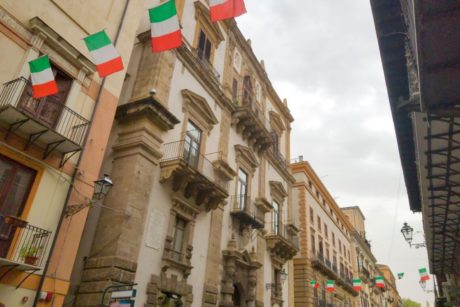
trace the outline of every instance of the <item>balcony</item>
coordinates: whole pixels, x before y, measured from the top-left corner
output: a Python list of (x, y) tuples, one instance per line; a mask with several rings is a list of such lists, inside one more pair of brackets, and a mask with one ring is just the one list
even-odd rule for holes
[(32, 88), (30, 82), (26, 79), (22, 77), (3, 84), (0, 93), (0, 125), (6, 129), (5, 140), (14, 133), (22, 136), (27, 139), (24, 150), (35, 144), (44, 147), (43, 159), (46, 159), (52, 152), (59, 152), (61, 155), (61, 167), (66, 161), (66, 154), (75, 153), (82, 149), (83, 143), (89, 127), (89, 121), (77, 113), (66, 106), (54, 96), (50, 96), (35, 100), (32, 96)]
[(207, 211), (216, 209), (221, 202), (228, 197), (228, 181), (218, 172), (213, 164), (206, 157), (190, 147), (190, 144), (184, 140), (180, 141), (164, 144), (163, 158), (160, 160), (161, 174), (160, 182), (172, 181), (172, 190), (176, 192), (181, 191), (186, 198), (195, 198), (195, 205)]
[(10, 272), (17, 271), (25, 271), (29, 272), (26, 278), (19, 282), (18, 287), (34, 272), (39, 271), (43, 266), (49, 240), (51, 236), (51, 232), (31, 225), (27, 222), (15, 217), (0, 215), (0, 281), (7, 276)]
[(299, 250), (299, 239), (297, 235), (288, 230), (284, 224), (280, 223), (271, 223), (266, 236), (267, 246), (271, 253), (272, 257), (279, 261), (280, 264), (284, 264), (285, 262), (293, 258)]
[(243, 96), (242, 102), (236, 101), (237, 105), (232, 115), (232, 125), (236, 127), (237, 131), (242, 134), (244, 139), (246, 139), (256, 152), (261, 153), (265, 152), (273, 144), (273, 140), (269, 130), (270, 125), (264, 115), (263, 111), (251, 95)]
[(246, 195), (236, 195), (231, 197), (231, 215), (240, 221), (241, 225), (250, 225), (255, 229), (259, 229), (264, 228), (264, 214), (258, 206), (256, 206), (256, 203)]
[(364, 267), (361, 267), (360, 271), (360, 275), (361, 279), (367, 282), (371, 280), (371, 276), (369, 271)]

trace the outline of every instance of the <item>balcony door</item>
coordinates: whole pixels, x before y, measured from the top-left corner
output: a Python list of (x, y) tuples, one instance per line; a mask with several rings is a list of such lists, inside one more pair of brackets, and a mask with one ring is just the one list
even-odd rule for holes
[(238, 173), (237, 194), (238, 203), (238, 207), (241, 211), (246, 209), (247, 202), (246, 204), (247, 199), (248, 189), (248, 176), (246, 172), (245, 172), (241, 169), (239, 169)]
[(73, 80), (55, 67), (52, 68), (59, 91), (57, 94), (45, 97), (38, 100), (32, 98), (32, 87), (30, 82), (28, 83), (19, 103), (19, 108), (30, 116), (39, 121), (50, 128), (55, 128), (58, 123), (59, 118), (64, 108), (67, 97)]
[(184, 149), (184, 160), (192, 166), (196, 168), (198, 167), (199, 156), (202, 132), (193, 122), (189, 121), (187, 126), (187, 130), (185, 134)]
[(243, 82), (243, 105), (252, 105), (252, 96), (253, 90), (252, 83), (250, 77), (251, 76), (245, 76)]
[(8, 252), (9, 247), (14, 236), (15, 226), (4, 222), (6, 216), (20, 217), (22, 213), (30, 191), (33, 182), (37, 172), (5, 157), (0, 155), (0, 229), (0, 257), (5, 257)]

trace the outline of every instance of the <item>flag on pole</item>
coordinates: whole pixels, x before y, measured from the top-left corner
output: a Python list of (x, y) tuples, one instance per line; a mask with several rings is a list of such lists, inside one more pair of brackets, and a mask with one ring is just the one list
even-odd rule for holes
[(429, 274), (428, 276), (427, 269), (425, 268), (420, 268), (419, 271), (420, 276), (421, 280), (422, 281), (426, 281), (430, 279)]
[(124, 66), (121, 58), (112, 42), (104, 30), (83, 38), (89, 51), (90, 52), (94, 62), (97, 66), (98, 73), (101, 78), (109, 75), (116, 72), (123, 70)]
[(334, 292), (335, 289), (334, 282), (333, 280), (328, 280), (326, 284), (326, 290), (329, 292)]
[(52, 95), (58, 93), (58, 89), (57, 84), (54, 78), (54, 74), (53, 74), (48, 56), (45, 55), (29, 62), (29, 64), (31, 75), (33, 94), (33, 98), (40, 98)]
[(160, 52), (176, 48), (182, 46), (182, 36), (174, 0), (171, 0), (149, 9), (149, 14), (151, 26), (151, 32), (152, 52)]
[(319, 284), (316, 280), (312, 280), (310, 283), (311, 287), (315, 289), (319, 288), (320, 285)]
[(353, 286), (354, 290), (359, 291), (357, 292), (361, 291), (362, 287), (362, 283), (361, 279), (353, 279)]
[(246, 10), (244, 0), (210, 0), (210, 4), (211, 20), (214, 22), (221, 20), (237, 17), (246, 13)]
[(402, 279), (404, 276), (404, 272), (399, 273), (397, 274), (398, 278), (398, 279)]
[(384, 278), (383, 276), (377, 276), (375, 277), (376, 287), (380, 288), (384, 288), (385, 287), (385, 283)]

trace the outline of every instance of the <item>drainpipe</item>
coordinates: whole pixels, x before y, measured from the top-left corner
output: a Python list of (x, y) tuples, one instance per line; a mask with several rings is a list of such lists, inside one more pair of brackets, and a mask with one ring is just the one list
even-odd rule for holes
[[(83, 150), (79, 157), (75, 168), (72, 177), (70, 185), (64, 204), (60, 217), (53, 241), (52, 242), (49, 254), (43, 270), (43, 274), (41, 275), (39, 283), (33, 303), (33, 307), (36, 307), (39, 299), (40, 293), (43, 287), (44, 282), (46, 278), (46, 274), (51, 260), (51, 257), (54, 251), (58, 236), (62, 226), (65, 214), (71, 194), (72, 194), (73, 187), (79, 168), (82, 158), (85, 152), (86, 146), (92, 126), (96, 112), (99, 106), (100, 99), (103, 91), (106, 80), (106, 76), (102, 80), (95, 102), (95, 106), (92, 114), (91, 115), (88, 132), (85, 136), (83, 144)], [(122, 15), (117, 30), (113, 43), (116, 46), (126, 15), (130, 0), (126, 0)]]

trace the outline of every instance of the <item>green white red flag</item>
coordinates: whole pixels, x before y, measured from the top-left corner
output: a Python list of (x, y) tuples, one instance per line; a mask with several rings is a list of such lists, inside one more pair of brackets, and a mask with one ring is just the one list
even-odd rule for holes
[(430, 279), (429, 274), (428, 276), (427, 269), (425, 268), (420, 268), (419, 271), (421, 281), (426, 281)]
[(310, 283), (310, 286), (315, 289), (319, 288), (320, 285), (319, 284), (316, 280), (312, 280)]
[(380, 288), (384, 288), (385, 287), (385, 283), (384, 278), (383, 276), (377, 276), (375, 277), (376, 287)]
[(361, 279), (353, 279), (353, 289), (357, 291), (361, 291), (362, 289), (362, 283)]
[(244, 14), (246, 11), (244, 0), (210, 0), (210, 4), (211, 20), (214, 22), (227, 19), (236, 17)]
[(166, 2), (149, 9), (149, 14), (151, 26), (151, 32), (152, 52), (160, 52), (176, 48), (182, 46), (182, 35), (177, 14), (177, 12), (174, 0), (170, 0)]
[(124, 69), (123, 63), (121, 57), (115, 48), (112, 42), (104, 30), (84, 38), (85, 43), (92, 57), (94, 62), (97, 66), (97, 70), (100, 77), (105, 77), (113, 73), (120, 71)]
[(335, 291), (335, 287), (334, 282), (333, 280), (328, 280), (326, 284), (326, 290), (329, 292), (333, 292)]
[(33, 98), (40, 98), (56, 94), (59, 91), (54, 76), (50, 63), (48, 56), (45, 55), (29, 62), (29, 64), (31, 75), (33, 94)]
[(397, 274), (398, 278), (398, 279), (402, 279), (404, 276), (404, 272), (399, 273)]

